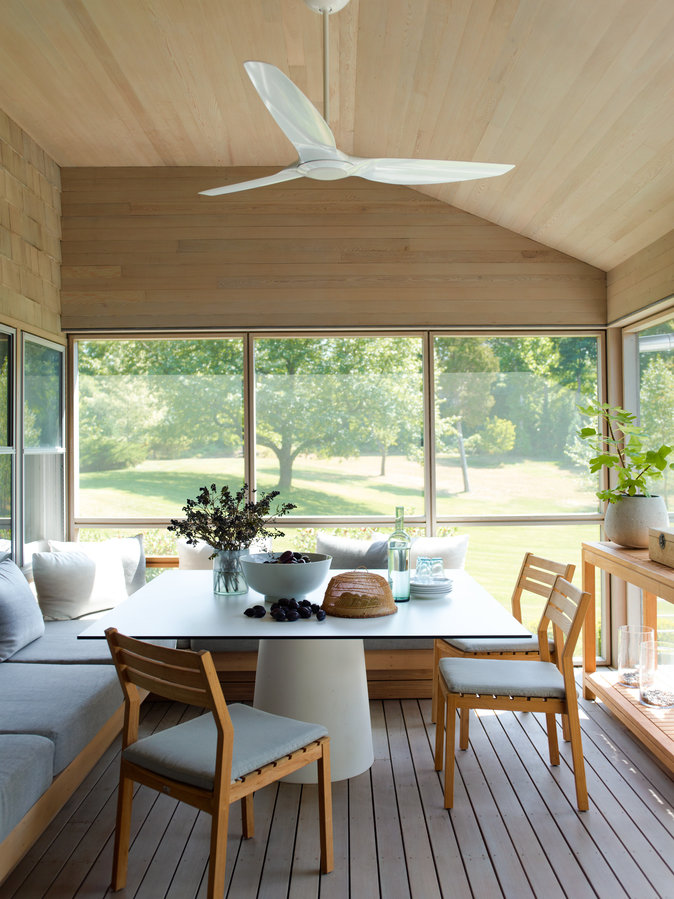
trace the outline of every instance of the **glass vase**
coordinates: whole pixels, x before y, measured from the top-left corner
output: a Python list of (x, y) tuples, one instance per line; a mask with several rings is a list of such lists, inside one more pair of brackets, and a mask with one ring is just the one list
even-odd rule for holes
[(645, 641), (641, 644), (640, 671), (639, 685), (641, 703), (655, 710), (670, 709), (674, 707), (674, 631), (659, 631), (657, 638)]
[(240, 557), (248, 550), (217, 550), (213, 560), (213, 593), (221, 595), (239, 595), (247, 593), (248, 585), (240, 563)]

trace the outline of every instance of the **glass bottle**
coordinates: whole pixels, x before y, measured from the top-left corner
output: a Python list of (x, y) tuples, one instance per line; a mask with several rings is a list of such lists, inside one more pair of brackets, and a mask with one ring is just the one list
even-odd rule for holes
[(409, 569), (411, 540), (409, 536), (404, 530), (404, 507), (396, 507), (396, 523), (395, 530), (388, 539), (388, 579), (395, 602), (409, 601), (410, 597), (410, 567)]

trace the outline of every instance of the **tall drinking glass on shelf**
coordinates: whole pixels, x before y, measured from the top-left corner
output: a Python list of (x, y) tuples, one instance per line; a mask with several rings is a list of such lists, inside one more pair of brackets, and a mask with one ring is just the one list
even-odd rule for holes
[(395, 529), (388, 539), (388, 579), (395, 602), (401, 602), (410, 601), (410, 557), (411, 539), (404, 529), (404, 507), (396, 507), (396, 522)]

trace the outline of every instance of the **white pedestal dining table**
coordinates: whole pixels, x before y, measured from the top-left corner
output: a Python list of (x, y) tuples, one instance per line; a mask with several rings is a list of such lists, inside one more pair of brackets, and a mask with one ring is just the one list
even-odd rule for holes
[[(270, 712), (324, 725), (330, 734), (332, 779), (336, 781), (359, 775), (373, 764), (373, 750), (363, 640), (369, 637), (397, 639), (428, 638), (445, 636), (494, 638), (520, 636), (529, 632), (464, 570), (449, 570), (445, 573), (452, 581), (452, 591), (442, 598), (414, 598), (397, 606), (397, 613), (377, 618), (341, 618), (329, 616), (319, 622), (314, 616), (294, 622), (275, 622), (268, 614), (263, 618), (246, 617), (243, 610), (255, 604), (264, 605), (264, 597), (251, 589), (247, 594), (236, 596), (218, 595), (212, 591), (212, 573), (204, 570), (168, 570), (152, 580), (125, 601), (96, 620), (80, 633), (79, 639), (101, 639), (109, 626), (138, 639), (260, 639), (253, 706)], [(307, 766), (288, 779), (298, 782), (315, 782), (314, 766)], [(306, 598), (321, 605), (329, 577), (324, 584)], [(331, 569), (329, 576), (339, 573)]]

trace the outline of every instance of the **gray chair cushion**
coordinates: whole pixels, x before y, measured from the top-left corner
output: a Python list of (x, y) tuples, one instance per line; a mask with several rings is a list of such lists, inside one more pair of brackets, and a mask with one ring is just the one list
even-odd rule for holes
[[(91, 624), (91, 620), (46, 621), (44, 635), (15, 654), (11, 659), (11, 663), (78, 664), (113, 664), (106, 639), (88, 639), (78, 640), (77, 635)], [(175, 648), (176, 640), (151, 640), (153, 644)]]
[(41, 735), (50, 739), (55, 744), (54, 775), (60, 773), (91, 740), (122, 703), (123, 698), (115, 668), (109, 665), (54, 665), (5, 663), (0, 666), (0, 733), (24, 733)]
[[(123, 751), (124, 758), (158, 774), (205, 789), (213, 789), (217, 732), (213, 716), (209, 713), (140, 740)], [(239, 778), (328, 734), (323, 726), (278, 716), (241, 704), (228, 706), (234, 729), (232, 780)]]
[(10, 658), (18, 651), (42, 635), (45, 627), (40, 609), (24, 575), (10, 558), (5, 557), (0, 563), (0, 662)]
[(0, 843), (5, 838), (52, 783), (53, 774), (54, 744), (48, 738), (29, 734), (0, 734)]
[(376, 538), (372, 540), (360, 540), (352, 538), (334, 536), (319, 532), (317, 536), (316, 546), (317, 552), (332, 556), (331, 568), (344, 569), (354, 569), (363, 566), (369, 569), (386, 569), (388, 565), (388, 547), (386, 539)]
[(554, 664), (540, 661), (530, 661), (446, 658), (440, 660), (439, 670), (450, 692), (500, 696), (528, 696), (540, 698), (563, 698), (565, 694), (563, 678), (560, 672)]
[[(528, 637), (504, 638), (497, 638), (493, 639), (481, 638), (456, 639), (447, 637), (443, 638), (448, 644), (463, 652), (483, 652), (538, 652), (538, 635), (532, 635)], [(554, 652), (554, 641), (549, 642), (550, 651)]]

